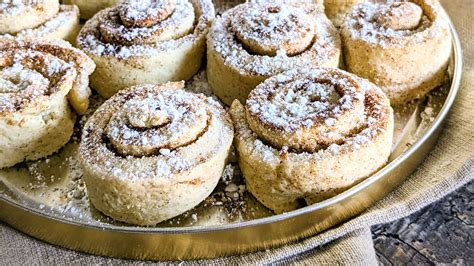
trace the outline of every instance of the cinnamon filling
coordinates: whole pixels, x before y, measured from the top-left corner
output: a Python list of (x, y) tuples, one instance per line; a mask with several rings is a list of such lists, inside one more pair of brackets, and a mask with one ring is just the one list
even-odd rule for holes
[(36, 101), (43, 96), (48, 96), (60, 90), (66, 80), (72, 80), (75, 76), (75, 72), (70, 65), (62, 60), (47, 54), (42, 54), (36, 51), (20, 50), (0, 52), (0, 113), (18, 111), (26, 107), (31, 103)]
[(250, 4), (243, 8), (239, 9), (231, 19), (231, 26), (236, 35), (237, 39), (241, 42), (245, 49), (254, 54), (263, 55), (274, 56), (278, 53), (283, 53), (289, 56), (293, 56), (301, 53), (308, 49), (312, 44), (315, 37), (315, 25), (313, 19), (301, 8), (283, 4), (266, 3), (264, 4)]
[(108, 123), (106, 130), (107, 137), (114, 149), (120, 154), (126, 156), (146, 156), (158, 153), (162, 150), (173, 150), (187, 145), (193, 142), (206, 131), (210, 114), (206, 111), (204, 98), (180, 90), (170, 89), (164, 89), (158, 92), (151, 92), (144, 94), (136, 95), (126, 100), (117, 112), (113, 114)]
[(374, 16), (374, 20), (380, 25), (386, 28), (397, 30), (412, 30), (417, 28), (420, 24), (423, 17), (423, 11), (421, 7), (413, 3), (409, 2), (397, 2), (387, 5), (382, 5)]
[(280, 149), (286, 146), (292, 151), (303, 152), (314, 152), (330, 145), (342, 143), (348, 137), (358, 133), (366, 126), (366, 109), (364, 105), (364, 89), (357, 81), (341, 72), (326, 69), (312, 72), (305, 77), (295, 73), (287, 76), (282, 74), (267, 80), (256, 88), (250, 95), (246, 105), (246, 115), (250, 128), (263, 140)]
[(123, 2), (115, 8), (111, 8), (105, 15), (100, 18), (99, 25), (99, 31), (103, 40), (108, 43), (116, 43), (125, 45), (150, 44), (157, 42), (181, 38), (193, 31), (195, 16), (193, 5), (188, 0), (156, 0), (136, 1), (128, 0)]

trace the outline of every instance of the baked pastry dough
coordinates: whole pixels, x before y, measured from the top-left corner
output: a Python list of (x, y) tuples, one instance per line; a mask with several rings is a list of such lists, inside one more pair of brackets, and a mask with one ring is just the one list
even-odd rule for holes
[(340, 55), (340, 44), (339, 35), (333, 24), (325, 17), (321, 4), (302, 3), (294, 4), (266, 1), (258, 1), (241, 4), (227, 11), (219, 18), (213, 22), (208, 39), (208, 57), (207, 72), (209, 84), (215, 94), (224, 102), (230, 105), (235, 98), (244, 103), (251, 90), (268, 77), (290, 69), (323, 66), (338, 67)]
[(143, 85), (120, 91), (101, 106), (92, 116), (85, 125), (80, 146), (80, 159), (84, 172), (84, 178), (92, 204), (105, 214), (117, 220), (142, 226), (153, 225), (178, 215), (196, 206), (212, 192), (221, 177), (233, 138), (233, 127), (230, 117), (216, 101), (201, 94), (196, 94), (182, 90), (184, 82), (173, 82), (160, 85)]
[(60, 5), (58, 0), (36, 0), (34, 1), (2, 1), (0, 4), (0, 37), (6, 37), (11, 36), (15, 37), (44, 38), (57, 38), (69, 41), (74, 42), (80, 28), (79, 21), (79, 9), (73, 5)]
[(346, 15), (351, 9), (353, 5), (367, 1), (368, 0), (324, 0), (324, 4), (325, 12), (328, 17), (333, 23), (336, 27), (339, 27), (342, 23)]
[(395, 2), (387, 4), (367, 3), (355, 6), (343, 23), (341, 34), (343, 42), (345, 61), (348, 70), (377, 84), (388, 96), (393, 104), (400, 104), (423, 96), (431, 90), (444, 82), (452, 47), (449, 25), (447, 20), (437, 1), (425, 0), (417, 0), (413, 1)]
[(155, 83), (184, 80), (191, 78), (200, 68), (205, 53), (205, 41), (209, 26), (215, 15), (212, 0), (166, 0), (140, 1), (126, 0), (116, 6), (101, 11), (86, 23), (78, 37), (78, 45), (97, 63), (97, 68), (91, 78), (91, 86), (102, 96), (107, 98), (124, 88), (145, 83)]
[(291, 70), (270, 78), (259, 85), (250, 94), (245, 106), (235, 100), (230, 109), (236, 132), (235, 143), (239, 156), (239, 164), (245, 178), (247, 188), (262, 204), (278, 213), (294, 210), (299, 207), (299, 200), (304, 199), (309, 204), (328, 198), (350, 187), (384, 166), (390, 154), (393, 135), (393, 112), (388, 99), (379, 88), (367, 81), (342, 70), (330, 68), (318, 68), (310, 70)]
[(87, 109), (89, 93), (88, 84), (88, 75), (92, 73), (94, 66), (93, 62), (82, 52), (70, 46), (67, 42), (58, 40), (52, 41), (27, 40), (17, 41), (9, 39), (0, 39), (0, 168), (12, 166), (25, 160), (34, 160), (48, 155), (56, 151), (69, 141), (72, 134), (76, 116), (69, 106), (70, 102), (80, 113)]
[(83, 19), (88, 19), (90, 18), (99, 11), (108, 7), (110, 7), (120, 2), (120, 0), (69, 0), (65, 0), (64, 3), (73, 4), (77, 6), (80, 10), (80, 17)]

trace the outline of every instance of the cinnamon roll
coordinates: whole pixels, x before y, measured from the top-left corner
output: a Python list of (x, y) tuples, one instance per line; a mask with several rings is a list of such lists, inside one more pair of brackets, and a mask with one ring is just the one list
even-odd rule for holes
[(84, 172), (84, 178), (92, 204), (105, 214), (117, 220), (143, 226), (153, 225), (178, 215), (196, 206), (210, 194), (217, 184), (224, 168), (233, 137), (233, 128), (230, 117), (216, 101), (203, 95), (183, 91), (184, 82), (171, 82), (160, 85), (143, 85), (120, 91), (101, 106), (87, 122), (84, 129), (80, 146), (80, 159)]
[(331, 68), (318, 68), (309, 70), (291, 70), (267, 79), (251, 92), (245, 106), (235, 100), (230, 109), (236, 132), (235, 143), (239, 156), (239, 164), (245, 178), (248, 190), (264, 205), (278, 213), (294, 210), (299, 207), (299, 200), (303, 199), (309, 204), (325, 199), (350, 187), (384, 166), (390, 154), (393, 134), (393, 112), (388, 99), (380, 89), (368, 81), (342, 70)]
[(73, 4), (77, 6), (80, 10), (80, 17), (83, 19), (88, 19), (90, 18), (99, 11), (108, 7), (111, 7), (121, 1), (119, 0), (93, 0), (95, 1), (87, 0), (65, 0), (64, 3)]
[(321, 5), (308, 3), (291, 4), (280, 1), (273, 2), (267, 1), (257, 1), (241, 4), (227, 11), (219, 18), (213, 22), (208, 39), (208, 57), (207, 72), (209, 84), (216, 95), (224, 102), (230, 105), (235, 98), (244, 103), (251, 90), (268, 77), (290, 69), (323, 66), (337, 67), (339, 63), (340, 51), (339, 33), (325, 15)]
[(212, 0), (149, 0), (145, 1), (127, 0), (116, 6), (101, 11), (86, 23), (78, 37), (78, 45), (96, 62), (97, 68), (91, 78), (91, 86), (102, 96), (107, 98), (124, 88), (140, 84), (184, 80), (191, 78), (199, 69), (203, 59), (205, 48), (205, 41), (209, 26), (215, 15)]
[(325, 12), (328, 17), (333, 23), (336, 27), (340, 27), (343, 21), (346, 14), (351, 10), (352, 6), (356, 4), (365, 2), (367, 0), (324, 0), (324, 2)]
[(48, 155), (56, 151), (69, 141), (72, 134), (75, 120), (75, 113), (69, 108), (69, 103), (80, 112), (86, 111), (88, 103), (88, 75), (94, 70), (94, 64), (87, 56), (64, 41), (43, 41), (0, 39), (0, 168), (12, 166), (25, 160), (34, 160)]
[(44, 0), (26, 1), (2, 1), (0, 4), (0, 37), (6, 37), (11, 36), (15, 37), (42, 38), (57, 38), (69, 41), (74, 42), (80, 28), (79, 23), (79, 9), (73, 5), (60, 5), (58, 0)]
[(393, 104), (400, 104), (423, 96), (431, 90), (443, 83), (451, 52), (451, 37), (447, 20), (437, 1), (425, 0), (416, 0), (412, 1), (399, 1), (388, 3), (367, 3), (355, 6), (345, 19), (341, 32), (346, 66), (349, 71), (370, 80), (379, 86), (389, 97)]

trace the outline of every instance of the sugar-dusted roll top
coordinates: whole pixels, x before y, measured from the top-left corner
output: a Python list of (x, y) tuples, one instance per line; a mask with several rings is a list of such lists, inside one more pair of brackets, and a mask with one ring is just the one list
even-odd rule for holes
[(61, 38), (73, 42), (79, 30), (79, 9), (73, 5), (60, 5), (58, 0), (36, 0), (34, 1), (3, 1), (0, 4), (0, 37), (10, 36), (25, 38), (25, 37), (44, 38)]
[(309, 1), (280, 1), (249, 1), (238, 5), (224, 12), (221, 17), (216, 19), (213, 23), (208, 36), (207, 49), (207, 72), (209, 84), (214, 94), (225, 103), (229, 105), (236, 99), (243, 103), (247, 100), (250, 91), (266, 79), (272, 76), (291, 69), (322, 67), (338, 67), (340, 62), (340, 52), (341, 46), (339, 33), (324, 13), (322, 4)]
[(439, 30), (448, 30), (448, 25), (444, 14), (440, 11), (439, 2), (430, 0), (413, 0), (411, 1), (395, 1), (387, 3), (367, 3), (356, 5), (346, 18), (344, 25), (352, 37), (356, 39), (360, 38), (374, 45), (380, 45), (385, 47), (396, 46), (405, 46), (411, 43), (420, 43), (435, 36)]
[(198, 72), (204, 59), (206, 38), (211, 23), (215, 16), (215, 11), (211, 0), (148, 0), (144, 1), (128, 0), (99, 12), (84, 25), (77, 39), (78, 46), (88, 54), (97, 65), (97, 69), (91, 77), (91, 85), (103, 98), (109, 98), (120, 90), (141, 84), (160, 83), (175, 81), (188, 80)]
[(91, 201), (97, 209), (120, 221), (140, 225), (153, 225), (178, 215), (196, 206), (208, 196), (216, 186), (222, 174), (233, 138), (233, 127), (230, 117), (218, 103), (210, 98), (183, 90), (184, 82), (171, 82), (158, 85), (141, 85), (120, 91), (104, 103), (92, 116), (85, 125), (80, 146), (80, 159), (84, 172), (84, 178)]
[(208, 124), (213, 114), (210, 111), (206, 110), (207, 100), (203, 95), (197, 95), (178, 90), (183, 87), (182, 83), (174, 83), (166, 85), (168, 88), (157, 91), (151, 91), (144, 90), (138, 91), (118, 108), (111, 116), (106, 129), (106, 134), (112, 145), (122, 156), (150, 156), (156, 154), (160, 154), (160, 150), (175, 150), (196, 141), (207, 130)]
[(23, 30), (37, 27), (54, 17), (59, 11), (60, 6), (58, 0), (40, 0), (38, 1), (3, 1), (0, 4), (0, 33), (15, 34)]
[(315, 36), (315, 26), (312, 17), (306, 13), (303, 9), (288, 5), (268, 3), (270, 4), (256, 4), (241, 8), (236, 9), (231, 19), (231, 26), (238, 39), (248, 51), (255, 54), (264, 55), (275, 56), (279, 51), (291, 56), (305, 51), (312, 43)]
[(79, 45), (88, 51), (98, 55), (112, 55), (123, 58), (134, 56), (154, 55), (153, 50), (164, 51), (180, 45), (186, 42), (191, 42), (206, 32), (207, 28), (214, 16), (214, 8), (211, 1), (207, 0), (147, 0), (143, 1), (125, 0), (114, 6), (101, 11), (88, 22), (78, 39)]
[(230, 109), (236, 131), (234, 142), (239, 155), (239, 163), (249, 191), (263, 204), (277, 213), (291, 211), (301, 206), (301, 198), (310, 204), (326, 199), (347, 189), (378, 170), (386, 164), (391, 151), (393, 132), (393, 112), (388, 99), (379, 87), (348, 72), (333, 68), (313, 68), (287, 71), (267, 79), (251, 92), (245, 106), (235, 100)]
[(452, 48), (451, 35), (446, 15), (437, 1), (427, 0), (414, 0), (412, 1), (392, 1), (388, 3), (366, 3), (355, 6), (347, 16), (342, 26), (341, 31), (346, 66), (349, 71), (357, 75), (368, 79), (380, 87), (390, 99), (392, 104), (402, 104), (408, 101), (422, 97), (445, 81), (445, 76)]
[(35, 109), (39, 106), (46, 104), (48, 97), (63, 96), (68, 96), (70, 102), (77, 112), (84, 113), (88, 108), (90, 91), (88, 87), (88, 77), (94, 69), (94, 63), (83, 53), (65, 42), (57, 40), (53, 41), (46, 41), (24, 40), (19, 41), (8, 39), (1, 39), (0, 44), (1, 87), (0, 113), (12, 113), (30, 108)]
[(186, 0), (153, 0), (142, 1), (128, 0), (122, 2), (115, 8), (109, 10), (105, 16), (101, 17), (99, 26), (99, 30), (104, 41), (108, 43), (116, 43), (125, 45), (142, 44), (152, 44), (158, 41), (166, 41), (180, 38), (192, 32), (194, 27), (195, 16), (194, 9), (191, 3)]
[(257, 75), (269, 76), (291, 68), (306, 65), (330, 65), (338, 66), (340, 42), (335, 28), (326, 17), (320, 4), (304, 3), (292, 4), (281, 1), (258, 1), (241, 4), (225, 12), (220, 19), (214, 22), (211, 32), (213, 49), (225, 59), (225, 63), (236, 68), (242, 73)]
[[(321, 149), (325, 149), (332, 144), (341, 144), (348, 138), (369, 128), (375, 132), (377, 127), (386, 123), (389, 118), (390, 108), (384, 104), (388, 100), (381, 94), (374, 93), (365, 82), (348, 73), (335, 69), (324, 68), (311, 71), (289, 71), (268, 79), (251, 92), (246, 104), (246, 117), (251, 129), (263, 140), (278, 149), (286, 147), (296, 151), (313, 153)], [(374, 123), (367, 123), (370, 117)]]
[(109, 173), (112, 167), (118, 169), (116, 178), (152, 176), (159, 177), (175, 174), (186, 176), (186, 172), (192, 170), (208, 160), (217, 153), (228, 148), (227, 143), (233, 132), (229, 117), (219, 104), (203, 95), (183, 91), (184, 82), (172, 82), (159, 85), (143, 85), (120, 91), (98, 109), (87, 123), (84, 130), (83, 145), (81, 149), (85, 163), (103, 168), (98, 173)]

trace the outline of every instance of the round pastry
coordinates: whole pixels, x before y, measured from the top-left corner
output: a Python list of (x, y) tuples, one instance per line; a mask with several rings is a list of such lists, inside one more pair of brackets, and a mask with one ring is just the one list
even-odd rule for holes
[(300, 200), (304, 200), (309, 204), (328, 198), (347, 189), (384, 166), (390, 156), (393, 134), (393, 112), (388, 99), (380, 89), (371, 83), (352, 74), (335, 68), (318, 68), (309, 70), (291, 70), (270, 78), (259, 85), (250, 94), (245, 106), (235, 100), (230, 109), (236, 132), (235, 143), (239, 156), (239, 164), (245, 178), (247, 188), (262, 204), (278, 213), (290, 211), (300, 207)]
[(347, 13), (351, 10), (352, 6), (356, 4), (365, 2), (367, 0), (324, 0), (324, 4), (325, 12), (328, 17), (333, 23), (336, 27), (339, 27), (342, 23)]
[(121, 0), (93, 0), (95, 1), (87, 0), (65, 0), (64, 3), (73, 4), (77, 6), (80, 10), (80, 17), (83, 19), (88, 19), (90, 18), (99, 11), (108, 7), (110, 7), (118, 3)]
[(75, 121), (75, 113), (69, 108), (69, 103), (80, 112), (86, 111), (88, 103), (88, 76), (94, 70), (94, 64), (85, 54), (71, 46), (67, 42), (58, 40), (52, 41), (0, 39), (0, 168), (12, 166), (25, 160), (34, 160), (52, 154), (68, 142), (72, 134)]
[(171, 82), (160, 85), (142, 85), (121, 91), (105, 102), (86, 123), (83, 133), (80, 148), (80, 159), (84, 172), (84, 178), (92, 204), (105, 214), (117, 220), (137, 225), (150, 226), (178, 215), (196, 206), (210, 194), (216, 186), (223, 171), (233, 138), (233, 128), (230, 117), (216, 101), (203, 95), (183, 91), (184, 82)]
[(2, 1), (0, 4), (0, 37), (12, 36), (17, 37), (46, 38), (58, 38), (74, 42), (80, 28), (79, 21), (79, 9), (73, 5), (60, 5), (58, 0), (36, 0), (34, 1)]
[(78, 37), (78, 45), (96, 62), (97, 68), (91, 77), (91, 85), (101, 96), (108, 98), (120, 90), (128, 87), (145, 83), (157, 83), (171, 81), (188, 80), (199, 70), (204, 56), (206, 35), (211, 22), (215, 15), (212, 0), (152, 0), (142, 1), (126, 0), (116, 6), (101, 11), (86, 23)]
[(208, 57), (207, 72), (209, 84), (215, 94), (224, 102), (230, 105), (235, 98), (244, 103), (250, 91), (267, 78), (274, 75), (290, 69), (323, 66), (338, 67), (340, 57), (340, 42), (338, 32), (325, 15), (320, 4), (301, 3), (296, 5), (266, 1), (262, 2), (248, 2), (237, 6), (227, 11), (219, 18), (213, 22), (208, 39)]
[(423, 96), (431, 90), (443, 83), (448, 65), (451, 52), (451, 37), (448, 22), (437, 1), (423, 0), (396, 2), (388, 4), (367, 3), (355, 6), (345, 19), (341, 31), (345, 60), (348, 71), (368, 79), (378, 85), (388, 96), (393, 104), (400, 104)]

